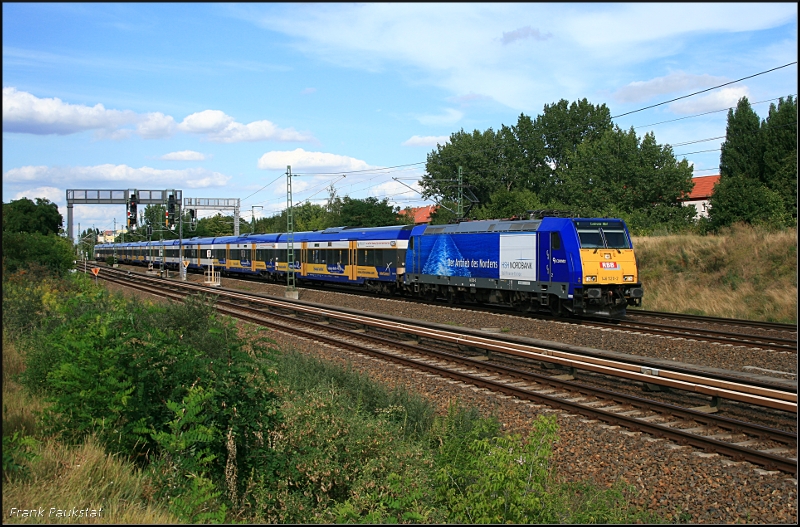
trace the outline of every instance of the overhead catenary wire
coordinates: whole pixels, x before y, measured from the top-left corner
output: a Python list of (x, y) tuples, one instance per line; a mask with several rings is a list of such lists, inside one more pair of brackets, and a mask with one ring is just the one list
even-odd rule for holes
[(642, 111), (687, 98), (719, 88), (733, 84), (768, 73), (784, 68), (797, 63), (797, 60), (789, 63), (732, 81), (715, 86), (689, 94), (638, 109), (620, 114), (610, 117), (613, 119)]
[[(735, 106), (725, 108), (682, 117), (674, 119), (643, 125), (639, 125), (638, 128), (642, 128), (664, 124), (711, 114), (729, 111), (734, 109), (737, 107)], [(751, 106), (779, 100), (784, 98), (782, 96), (750, 103)], [(789, 95), (791, 97), (796, 97), (797, 93)]]

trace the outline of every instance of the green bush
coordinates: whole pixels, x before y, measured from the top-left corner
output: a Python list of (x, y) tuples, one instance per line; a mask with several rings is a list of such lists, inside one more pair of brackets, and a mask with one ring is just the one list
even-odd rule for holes
[(70, 269), (74, 267), (75, 251), (72, 242), (66, 238), (53, 234), (46, 235), (38, 233), (12, 232), (4, 231), (2, 239), (3, 257), (3, 273), (13, 273), (20, 270), (26, 269), (33, 264), (45, 267), (51, 272), (62, 277)]
[(3, 460), (2, 468), (4, 481), (9, 482), (16, 478), (25, 477), (29, 472), (29, 463), (37, 457), (32, 448), (36, 445), (36, 440), (32, 437), (24, 435), (19, 432), (15, 432), (10, 435), (3, 435), (2, 456)]
[[(263, 440), (277, 420), (276, 396), (272, 389), (274, 376), (265, 347), (257, 345), (252, 355), (247, 352), (233, 322), (217, 317), (208, 298), (190, 298), (184, 304), (152, 306), (113, 295), (75, 277), (76, 287), (67, 294), (45, 288), (33, 289), (38, 321), (26, 359), (27, 368), (20, 380), (31, 391), (43, 394), (50, 405), (43, 418), (47, 430), (71, 442), (80, 442), (93, 433), (110, 451), (127, 455), (141, 464), (162, 459), (166, 445), (163, 434), (171, 432), (175, 404), (184, 404), (192, 389), (204, 390), (211, 400), (203, 406), (204, 418), (212, 421), (221, 432), (207, 446), (212, 456), (200, 480), (183, 482), (204, 490), (203, 477), (224, 487), (232, 466), (243, 476), (270, 470), (276, 464), (274, 452)], [(18, 306), (23, 293), (32, 291), (25, 283), (4, 290), (4, 304)], [(231, 483), (225, 497), (235, 503), (245, 492), (248, 479), (242, 476)], [(175, 464), (181, 472), (189, 457)]]
[(351, 364), (344, 367), (295, 352), (289, 351), (277, 356), (275, 366), (280, 372), (281, 380), (295, 391), (300, 392), (316, 389), (322, 386), (335, 388), (341, 397), (346, 398), (353, 407), (362, 412), (374, 415), (380, 414), (386, 419), (402, 427), (404, 438), (423, 438), (434, 424), (434, 408), (430, 402), (405, 390), (389, 390), (365, 376), (353, 370)]
[(442, 520), (430, 506), (432, 461), (418, 443), (403, 439), (400, 427), (381, 417), (358, 411), (337, 388), (321, 387), (296, 395), (284, 403), (282, 410), (285, 420), (272, 434), (270, 441), (285, 462), (278, 468), (274, 485), (263, 485), (257, 492), (257, 509), (264, 512), (258, 521), (283, 523), (336, 522), (394, 523), (401, 522), (418, 522), (429, 523)]

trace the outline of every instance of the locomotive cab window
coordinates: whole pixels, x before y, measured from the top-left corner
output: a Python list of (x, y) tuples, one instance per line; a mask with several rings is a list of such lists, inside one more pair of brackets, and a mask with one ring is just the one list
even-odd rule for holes
[(595, 249), (599, 248), (630, 249), (631, 245), (623, 224), (617, 221), (576, 221), (575, 224), (580, 241), (581, 248)]
[(631, 248), (630, 242), (624, 230), (621, 225), (611, 225), (602, 229), (603, 234), (607, 243), (607, 248), (627, 249)]
[(587, 228), (578, 228), (578, 233), (581, 248), (587, 248), (591, 249), (596, 248), (604, 248), (603, 240), (599, 228), (595, 228), (591, 229)]

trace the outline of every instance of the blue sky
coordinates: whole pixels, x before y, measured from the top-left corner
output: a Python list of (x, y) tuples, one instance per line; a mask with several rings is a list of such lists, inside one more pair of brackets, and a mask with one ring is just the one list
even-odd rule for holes
[[(292, 165), (294, 201), (324, 202), (331, 183), (340, 196), (386, 198), (401, 207), (429, 204), (393, 177), (410, 186), (423, 174), (426, 155), (455, 132), (515, 124), (520, 113), (536, 117), (547, 103), (583, 99), (610, 107), (612, 117), (797, 61), (797, 7), (794, 3), (638, 4), (159, 4), (55, 4), (3, 3), (3, 200), (45, 197), (58, 204), (66, 222), (66, 189), (182, 189), (185, 197), (241, 198), (242, 219), (271, 215), (285, 207), (285, 166)], [(753, 103), (797, 94), (797, 64), (717, 89), (614, 119), (624, 130), (633, 126), (641, 137), (649, 131), (695, 165), (695, 176), (718, 174), (719, 146), (725, 133), (725, 110), (745, 95)], [(73, 222), (108, 230), (124, 221), (125, 206), (75, 206)], [(767, 117), (768, 102), (753, 105), (760, 117)]]

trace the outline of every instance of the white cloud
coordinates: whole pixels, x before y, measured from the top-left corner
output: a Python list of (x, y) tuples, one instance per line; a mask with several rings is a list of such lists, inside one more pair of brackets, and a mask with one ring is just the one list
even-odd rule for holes
[(291, 166), (293, 171), (313, 169), (318, 171), (343, 172), (373, 168), (364, 161), (351, 157), (321, 152), (308, 152), (301, 148), (290, 151), (274, 151), (265, 153), (258, 161), (258, 168), (268, 170), (285, 170), (287, 166)]
[(178, 125), (173, 117), (159, 112), (140, 114), (130, 111), (108, 110), (100, 103), (93, 107), (66, 103), (57, 98), (40, 98), (12, 87), (5, 87), (3, 91), (3, 131), (43, 135), (52, 134), (66, 135), (94, 129), (96, 138), (117, 140), (130, 138), (134, 130), (125, 126), (135, 125), (135, 133), (146, 140), (172, 136), (175, 130), (196, 134), (203, 134), (211, 141), (225, 143), (252, 141), (313, 142), (317, 140), (310, 133), (298, 132), (291, 128), (280, 128), (268, 120), (260, 120), (245, 124), (236, 122), (234, 118), (219, 110), (206, 110), (190, 114)]
[(3, 174), (4, 183), (13, 183), (29, 181), (57, 184), (63, 184), (66, 180), (72, 188), (90, 188), (97, 187), (101, 188), (110, 183), (119, 184), (126, 188), (141, 188), (144, 184), (161, 189), (167, 181), (174, 188), (200, 188), (225, 186), (232, 177), (221, 173), (201, 168), (194, 168), (179, 170), (168, 170), (145, 167), (135, 168), (124, 165), (103, 164), (94, 166), (57, 167), (41, 166), (27, 166), (10, 169)]
[(167, 137), (171, 136), (174, 132), (176, 125), (174, 118), (171, 116), (165, 115), (160, 112), (153, 112), (145, 115), (143, 120), (137, 126), (137, 133), (142, 137), (146, 139), (151, 139)]
[(298, 132), (291, 128), (285, 129), (279, 128), (269, 121), (263, 120), (244, 124), (234, 122), (229, 125), (223, 130), (217, 133), (209, 135), (209, 140), (217, 142), (228, 143), (248, 141), (256, 141), (269, 140), (287, 142), (310, 142), (316, 140), (311, 134)]
[(718, 85), (730, 80), (724, 77), (713, 76), (706, 74), (700, 75), (690, 74), (679, 71), (662, 77), (658, 77), (647, 81), (638, 81), (630, 83), (612, 95), (616, 101), (626, 103), (635, 103), (645, 101), (655, 96), (679, 92), (685, 93)]
[(415, 135), (402, 143), (402, 146), (411, 146), (434, 147), (438, 145), (444, 145), (450, 140), (449, 136), (421, 136)]
[(230, 116), (219, 110), (207, 110), (187, 116), (178, 127), (185, 132), (207, 134), (207, 138), (211, 141), (225, 143), (271, 140), (278, 141), (290, 141), (305, 142), (314, 140), (313, 135), (298, 132), (291, 128), (281, 129), (268, 120), (255, 121), (248, 124), (238, 123)]
[(42, 135), (52, 134), (65, 135), (96, 129), (112, 130), (135, 122), (140, 118), (134, 111), (107, 110), (101, 103), (91, 107), (66, 103), (58, 98), (39, 98), (31, 94), (12, 87), (4, 87), (3, 92), (3, 132), (28, 133)]
[(3, 179), (8, 182), (13, 182), (34, 181), (43, 179), (48, 170), (48, 166), (23, 166), (23, 167), (11, 169), (4, 173)]
[(205, 111), (194, 113), (186, 117), (179, 126), (180, 130), (191, 133), (217, 133), (223, 130), (230, 124), (234, 122), (233, 117), (227, 115), (223, 112), (219, 110), (205, 110)]
[(434, 126), (443, 125), (452, 125), (458, 122), (465, 114), (461, 111), (449, 108), (445, 109), (444, 113), (439, 115), (426, 115), (417, 117), (417, 119), (421, 124)]
[(159, 159), (165, 160), (186, 161), (201, 161), (206, 159), (206, 156), (202, 153), (194, 151), (188, 150), (173, 152), (161, 156)]
[(27, 198), (33, 201), (37, 198), (44, 198), (56, 204), (62, 203), (66, 203), (66, 196), (65, 189), (61, 189), (54, 187), (45, 186), (26, 190), (16, 193), (14, 200), (15, 199)]
[[(385, 197), (390, 198), (418, 198), (422, 191), (418, 181), (405, 181), (406, 185), (405, 185), (393, 180), (375, 186), (370, 189), (370, 195), (381, 198)], [(412, 186), (412, 189), (407, 188)]]
[(312, 94), (316, 92), (317, 90), (316, 88), (310, 87), (309, 88), (305, 88), (305, 89), (301, 91), (301, 94), (307, 95), (305, 94)]
[(706, 95), (699, 95), (672, 103), (667, 107), (673, 112), (679, 114), (692, 114), (723, 109), (726, 108), (735, 107), (740, 99), (745, 96), (750, 98), (750, 93), (747, 86), (733, 86), (723, 88), (710, 92)]
[(692, 32), (714, 33), (754, 31), (770, 28), (787, 23), (797, 16), (796, 5), (772, 3), (748, 3), (730, 4), (699, 3), (675, 4), (634, 3), (630, 4), (615, 4), (601, 13), (596, 9), (578, 12), (566, 22), (572, 36), (585, 47), (607, 47), (611, 45), (627, 45), (677, 37)]

